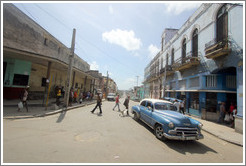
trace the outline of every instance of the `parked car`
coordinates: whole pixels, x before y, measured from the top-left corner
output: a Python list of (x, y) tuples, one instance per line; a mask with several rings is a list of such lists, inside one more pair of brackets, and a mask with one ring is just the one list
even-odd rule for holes
[(203, 135), (201, 133), (202, 124), (198, 121), (193, 119), (178, 112), (177, 111), (176, 107), (171, 102), (163, 100), (155, 99), (144, 99), (140, 101), (139, 105), (137, 105), (133, 106), (131, 111), (134, 115), (133, 119), (137, 120), (141, 120), (153, 129), (156, 137), (161, 140), (171, 139), (172, 140), (196, 140), (203, 139)]
[(164, 97), (163, 99), (171, 102), (174, 103), (176, 99), (178, 102), (184, 102), (182, 100), (174, 98), (168, 97)]
[(114, 93), (108, 93), (107, 98), (108, 101), (115, 101), (116, 94)]

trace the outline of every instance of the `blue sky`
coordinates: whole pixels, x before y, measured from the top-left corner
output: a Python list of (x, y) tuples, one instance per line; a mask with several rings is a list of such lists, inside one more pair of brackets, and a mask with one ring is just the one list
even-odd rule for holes
[(74, 27), (76, 31), (75, 53), (89, 64), (92, 70), (97, 70), (105, 76), (109, 71), (109, 75), (115, 82), (120, 90), (126, 90), (137, 85), (137, 75), (138, 77), (138, 85), (140, 85), (144, 79), (144, 69), (154, 56), (157, 54), (161, 47), (161, 36), (165, 28), (174, 28), (179, 29), (201, 4), (192, 2), (178, 1), (170, 3), (166, 2), (141, 1), (131, 2), (120, 2), (115, 1), (105, 2), (96, 1), (92, 2), (69, 2), (53, 2), (42, 1), (36, 2), (27, 2), (13, 3), (15, 5), (56, 38), (69, 48), (71, 47), (72, 33)]

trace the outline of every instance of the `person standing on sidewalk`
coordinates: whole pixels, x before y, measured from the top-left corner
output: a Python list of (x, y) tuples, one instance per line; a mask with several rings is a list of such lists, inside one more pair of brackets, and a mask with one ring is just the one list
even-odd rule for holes
[(98, 106), (100, 111), (99, 114), (100, 116), (102, 113), (101, 105), (102, 103), (102, 99), (99, 93), (97, 93), (97, 103), (95, 107), (91, 112), (91, 113), (95, 113), (94, 112), (97, 108)]
[(119, 102), (119, 93), (116, 97), (116, 102), (115, 100), (116, 103), (113, 109), (114, 112), (115, 107), (118, 106), (118, 111), (120, 111)]
[(174, 104), (176, 107), (178, 112), (180, 112), (180, 104), (177, 99), (176, 99), (174, 103)]
[[(27, 102), (28, 94), (29, 86), (26, 86), (24, 90), (24, 91), (21, 92), (20, 99), (24, 107), (25, 104), (26, 110), (28, 113), (28, 106)], [(17, 111), (20, 112), (20, 108), (19, 107)]]
[(183, 114), (185, 114), (184, 111), (184, 101), (181, 101), (180, 104), (180, 109)]
[(220, 109), (220, 117), (219, 115), (218, 123), (220, 123), (224, 122), (224, 120), (226, 112), (225, 106), (225, 102), (221, 102)]

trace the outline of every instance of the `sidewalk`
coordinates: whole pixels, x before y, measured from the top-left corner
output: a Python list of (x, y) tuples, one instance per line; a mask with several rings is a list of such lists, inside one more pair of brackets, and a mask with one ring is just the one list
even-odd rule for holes
[[(46, 108), (42, 106), (43, 101), (41, 100), (30, 100), (28, 103), (29, 112), (26, 112), (26, 110), (24, 107), (21, 111), (23, 112), (17, 112), (17, 104), (20, 100), (3, 100), (3, 118), (6, 119), (16, 119), (31, 118), (48, 116), (62, 112), (64, 108), (55, 106), (55, 99), (51, 99), (48, 105), (47, 110)], [(243, 134), (241, 134), (234, 131), (236, 130), (225, 125), (223, 125), (205, 120), (192, 116), (186, 115), (188, 116), (199, 121), (203, 124), (203, 126), (202, 130), (211, 134), (223, 140), (234, 144), (239, 146), (243, 146)], [(67, 108), (67, 111), (71, 110), (75, 108), (81, 107), (92, 104), (94, 104), (97, 102), (94, 100), (90, 101), (83, 101), (82, 104), (77, 103), (73, 103), (73, 105)]]
[(239, 146), (243, 146), (243, 134), (241, 134), (237, 132), (234, 131), (236, 130), (232, 128), (222, 124), (220, 124), (213, 122), (205, 120), (192, 116), (186, 115), (196, 120), (200, 121), (203, 125), (203, 126), (202, 130), (211, 134), (221, 139), (230, 143), (232, 143)]
[[(26, 112), (26, 108), (25, 107), (21, 109), (21, 113), (17, 111), (18, 107), (17, 105), (19, 101), (18, 99), (16, 100), (3, 100), (3, 118), (6, 119), (20, 119), (29, 118), (42, 117), (55, 114), (62, 112), (62, 111), (66, 109), (62, 106), (63, 104), (62, 102), (58, 108), (55, 103), (55, 99), (50, 99), (49, 103), (48, 103), (46, 108), (45, 103), (43, 107), (43, 100), (29, 100), (28, 103), (28, 112)], [(77, 103), (73, 103), (71, 107), (70, 105), (67, 109), (67, 111), (75, 108), (82, 107), (88, 105), (97, 103), (96, 102), (96, 100), (86, 100), (81, 103), (82, 104)]]

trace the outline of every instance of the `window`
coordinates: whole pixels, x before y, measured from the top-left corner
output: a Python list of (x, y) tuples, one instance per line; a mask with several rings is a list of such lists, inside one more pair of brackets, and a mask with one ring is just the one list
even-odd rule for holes
[(174, 63), (174, 47), (171, 52), (171, 65), (175, 64)]
[(192, 55), (193, 57), (197, 57), (198, 55), (198, 31), (199, 30), (195, 29), (192, 36)]
[(182, 43), (182, 64), (185, 63), (186, 51), (186, 39), (184, 39)]
[(24, 86), (28, 85), (29, 75), (14, 74), (13, 85), (19, 85)]
[(226, 78), (226, 87), (229, 88), (236, 88), (236, 76), (234, 75), (227, 75)]
[(217, 87), (217, 76), (215, 75), (209, 75), (207, 76), (206, 77), (206, 87), (211, 88)]
[(146, 101), (143, 101), (143, 103), (142, 101), (140, 105), (145, 107), (146, 105)]
[(227, 38), (228, 28), (228, 15), (226, 7), (226, 5), (223, 5), (219, 10), (217, 14), (216, 27), (216, 38), (217, 42), (223, 41), (222, 40)]
[(152, 102), (148, 101), (147, 102), (147, 107), (151, 107), (153, 110), (153, 106)]
[(155, 103), (155, 109), (158, 110), (169, 110), (176, 111), (177, 110), (175, 106), (173, 104), (167, 103)]
[(161, 70), (163, 67), (163, 56), (161, 59)]

